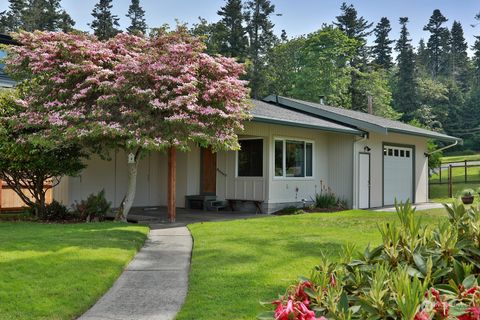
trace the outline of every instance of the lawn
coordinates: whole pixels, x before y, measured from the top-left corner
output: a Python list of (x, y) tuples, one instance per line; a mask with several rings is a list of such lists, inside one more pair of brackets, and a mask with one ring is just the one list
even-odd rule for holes
[(142, 245), (148, 232), (148, 228), (144, 226), (113, 223), (68, 224), (46, 224), (22, 222), (14, 223), (2, 222), (0, 228), (0, 319), (73, 319), (80, 315), (108, 290), (127, 264)]
[[(185, 304), (177, 317), (178, 320), (193, 319), (254, 319), (258, 313), (265, 310), (258, 302), (271, 300), (281, 293), (300, 276), (309, 274), (310, 270), (319, 262), (323, 254), (327, 257), (334, 260), (339, 257), (343, 246), (348, 243), (354, 243), (360, 250), (370, 243), (374, 245), (380, 243), (380, 236), (377, 227), (378, 223), (391, 222), (396, 219), (395, 213), (382, 213), (356, 210), (337, 213), (325, 213), (290, 216), (278, 216), (236, 221), (203, 223), (188, 225), (194, 238), (194, 245), (188, 295)], [(438, 217), (444, 215), (443, 208), (421, 213), (426, 223), (438, 222)]]
[(469, 155), (451, 156), (446, 156), (441, 158), (442, 162), (460, 162), (465, 160), (474, 161), (480, 160), (480, 154), (471, 154), (473, 155)]

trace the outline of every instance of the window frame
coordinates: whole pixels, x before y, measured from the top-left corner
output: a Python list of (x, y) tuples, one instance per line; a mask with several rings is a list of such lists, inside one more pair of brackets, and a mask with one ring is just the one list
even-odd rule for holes
[(240, 150), (235, 151), (235, 178), (240, 179), (263, 179), (265, 176), (265, 165), (264, 167), (265, 161), (265, 138), (263, 137), (242, 137), (237, 139), (239, 142), (243, 140), (261, 140), (262, 142), (262, 176), (239, 176), (239, 166), (239, 152)]
[[(275, 180), (302, 180), (302, 181), (315, 179), (315, 141), (308, 139), (291, 137), (275, 136), (272, 143), (272, 179)], [(304, 148), (304, 166), (303, 170), (305, 176), (291, 177), (286, 176), (286, 141), (303, 142)], [(279, 176), (275, 175), (275, 145), (277, 141), (282, 141), (282, 171), (283, 175)], [(306, 165), (307, 163), (307, 144), (312, 144), (312, 157), (311, 161), (312, 169), (312, 176), (306, 176), (307, 170)]]

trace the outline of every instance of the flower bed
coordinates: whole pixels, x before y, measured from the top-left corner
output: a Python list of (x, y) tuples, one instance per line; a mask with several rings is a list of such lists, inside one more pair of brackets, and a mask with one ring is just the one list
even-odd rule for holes
[(382, 238), (382, 244), (374, 248), (367, 247), (362, 254), (357, 254), (353, 246), (346, 246), (340, 262), (332, 263), (324, 259), (312, 271), (310, 277), (301, 279), (298, 284), (287, 289), (286, 293), (267, 305), (274, 310), (260, 314), (259, 319), (300, 320), (337, 319), (401, 319), (416, 320), (439, 319), (480, 319), (480, 289), (478, 285), (478, 278), (480, 274), (480, 212), (478, 208), (467, 209), (462, 204), (454, 203), (451, 207), (445, 206), (448, 213), (448, 220), (435, 226), (426, 226), (421, 223), (410, 203), (397, 205), (398, 223), (378, 225)]

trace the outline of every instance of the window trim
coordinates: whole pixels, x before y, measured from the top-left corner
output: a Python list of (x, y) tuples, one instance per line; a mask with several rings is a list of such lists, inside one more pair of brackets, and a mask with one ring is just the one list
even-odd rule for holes
[(238, 169), (239, 159), (238, 161), (239, 154), (239, 150), (235, 150), (235, 178), (238, 179), (243, 179), (247, 180), (252, 179), (263, 179), (265, 176), (265, 138), (263, 137), (242, 137), (237, 139), (239, 140), (237, 141), (248, 140), (262, 140), (262, 176), (239, 176), (238, 173)]
[[(274, 136), (272, 144), (272, 180), (300, 180), (302, 181), (313, 180), (315, 179), (315, 146), (315, 141), (313, 140), (301, 138), (291, 137), (278, 136)], [(302, 177), (290, 177), (286, 176), (286, 140), (298, 142), (304, 142), (304, 157), (305, 161), (304, 176)], [(283, 141), (282, 164), (283, 176), (275, 176), (275, 141)], [(307, 164), (306, 155), (307, 151), (306, 144), (309, 143), (312, 145), (312, 176), (306, 176), (306, 162)]]

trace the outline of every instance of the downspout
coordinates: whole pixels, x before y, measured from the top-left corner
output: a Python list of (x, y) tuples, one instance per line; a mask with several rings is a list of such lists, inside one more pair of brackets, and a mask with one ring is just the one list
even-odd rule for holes
[(458, 145), (459, 141), (457, 140), (455, 140), (455, 142), (451, 144), (441, 148), (433, 151), (431, 152), (427, 152), (426, 151), (425, 156), (429, 157), (432, 154), (443, 151), (444, 150), (451, 148), (457, 145)]

